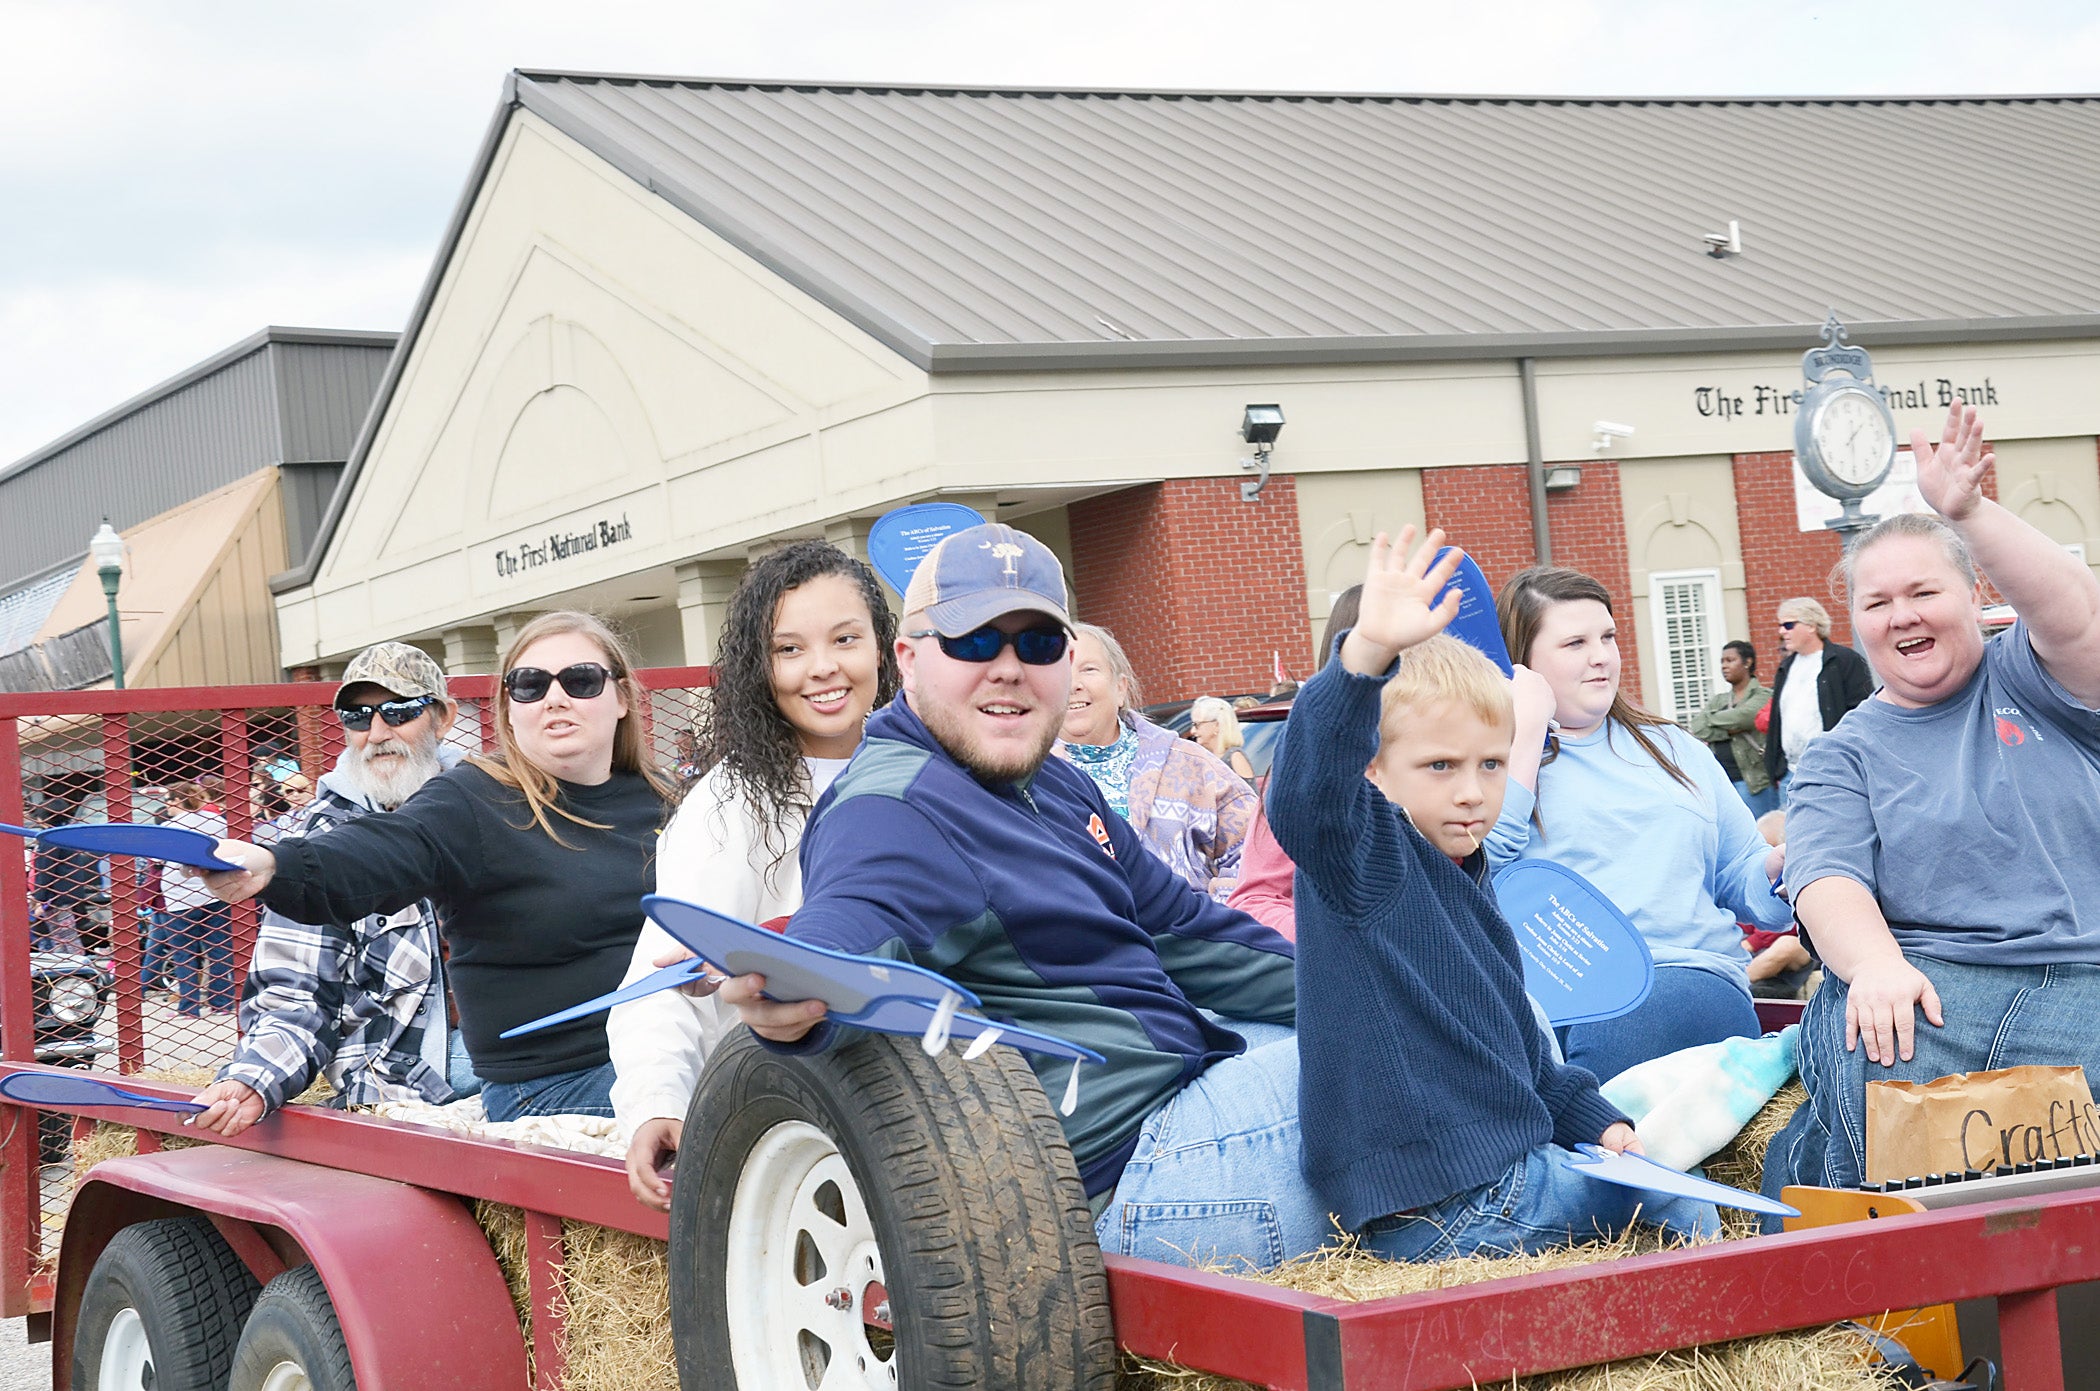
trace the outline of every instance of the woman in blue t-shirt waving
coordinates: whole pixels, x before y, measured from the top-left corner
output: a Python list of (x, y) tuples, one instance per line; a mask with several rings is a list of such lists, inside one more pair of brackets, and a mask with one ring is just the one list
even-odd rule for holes
[[(1766, 1183), (1856, 1184), (1864, 1171), (1864, 1082), (1872, 1078), (1923, 1081), (1958, 1072), (2025, 1064), (2079, 1064), (2100, 1077), (2100, 1038), (2091, 1027), (2100, 996), (2100, 761), (2100, 584), (2088, 566), (1982, 491), (1994, 460), (1973, 407), (1955, 406), (1936, 448), (1914, 431), (1919, 493), (1940, 515), (1894, 515), (1867, 532), (1843, 562), (1856, 635), (1885, 685), (1810, 749), (1795, 774), (1788, 871), (1801, 920), (1828, 972), (1804, 1019), (1801, 1068), (1811, 1100), (1773, 1147)], [(1987, 645), (1981, 636), (1979, 566), (2022, 619)]]

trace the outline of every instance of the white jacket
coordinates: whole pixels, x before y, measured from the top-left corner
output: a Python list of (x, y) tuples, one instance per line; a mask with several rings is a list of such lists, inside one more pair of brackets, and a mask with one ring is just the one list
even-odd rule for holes
[[(803, 901), (798, 850), (804, 824), (797, 818), (782, 828), (787, 841), (776, 865), (741, 795), (732, 791), (724, 769), (718, 765), (692, 788), (661, 836), (657, 860), (657, 894), (685, 900), (756, 924), (793, 913)], [(712, 996), (695, 998), (679, 990), (666, 990), (614, 1008), (607, 1019), (607, 1034), (616, 1077), (610, 1096), (623, 1137), (651, 1118), (667, 1117), (683, 1121), (707, 1056), (728, 1026)], [(658, 959), (682, 948), (654, 922), (644, 922), (623, 986), (656, 971)], [(805, 758), (815, 802), (844, 768), (848, 760)]]

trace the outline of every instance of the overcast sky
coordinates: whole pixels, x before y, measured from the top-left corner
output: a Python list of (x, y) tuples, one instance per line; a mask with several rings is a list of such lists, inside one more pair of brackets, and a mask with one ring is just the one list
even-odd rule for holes
[(404, 323), (511, 67), (669, 74), (1034, 85), (1587, 94), (2017, 93), (2100, 92), (2100, 9), (2076, 0), (2031, 0), (2012, 14), (1987, 17), (1977, 0), (1774, 0), (1726, 5), (1704, 0), (1364, 0), (1064, 0), (1051, 4), (966, 0), (825, 0), (821, 3), (456, 2), (0, 0), (0, 51), (11, 60), (0, 90), (0, 466), (268, 324), (398, 330)]

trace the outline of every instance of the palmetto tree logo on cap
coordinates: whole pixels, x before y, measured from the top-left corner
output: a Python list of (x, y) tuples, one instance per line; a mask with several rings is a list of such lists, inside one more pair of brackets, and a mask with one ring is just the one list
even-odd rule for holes
[(1023, 553), (1022, 548), (1011, 542), (1002, 541), (996, 542), (987, 541), (980, 544), (980, 548), (989, 550), (995, 558), (1005, 560), (1004, 574), (1010, 577), (1017, 577), (1016, 561)]

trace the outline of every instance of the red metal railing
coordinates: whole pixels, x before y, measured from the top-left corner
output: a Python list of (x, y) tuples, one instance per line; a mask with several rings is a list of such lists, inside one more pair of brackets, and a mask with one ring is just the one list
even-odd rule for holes
[[(206, 795), (235, 839), (264, 838), (343, 752), (343, 729), (327, 711), (336, 689), (332, 683), (302, 682), (283, 685), (0, 695), (0, 822), (43, 825), (76, 820), (144, 821), (164, 817), (191, 788)], [(197, 1084), (231, 1054), (237, 1041), (233, 1012), (256, 934), (255, 905), (174, 912), (174, 900), (196, 896), (179, 875), (134, 858), (16, 849), (0, 839), (0, 1059), (29, 1063), (39, 1054), (31, 950), (41, 948), (105, 963), (114, 978), (114, 1004), (95, 1031), (67, 1040), (68, 1063)], [(10, 1108), (15, 1123), (0, 1142), (0, 1227), (0, 1315), (28, 1313), (48, 1284), (41, 1277), (53, 1253), (46, 1234), (56, 1230), (72, 1187), (70, 1171), (51, 1161), (62, 1157), (61, 1121), (36, 1114)], [(640, 671), (652, 751), (666, 769), (685, 763), (701, 690), (713, 682), (705, 667)], [(493, 677), (453, 677), (460, 717), (446, 740), (464, 753), (492, 748)]]

